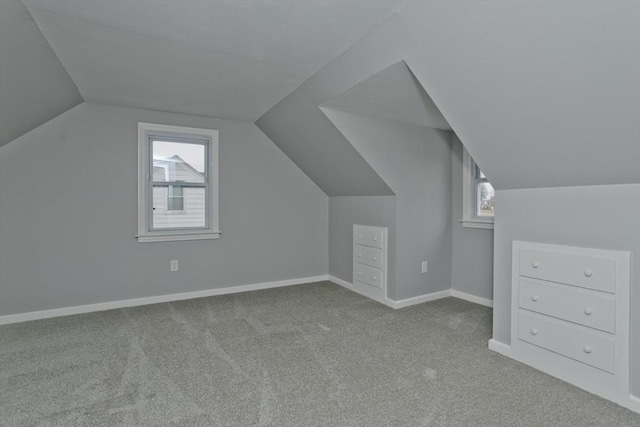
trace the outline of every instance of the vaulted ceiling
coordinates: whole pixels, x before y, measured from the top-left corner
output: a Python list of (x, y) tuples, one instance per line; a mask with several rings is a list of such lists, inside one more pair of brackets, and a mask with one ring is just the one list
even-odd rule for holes
[(223, 0), (213, 1), (181, 0), (91, 1), (61, 0), (1, 0), (0, 8), (0, 146), (83, 101), (253, 121), (329, 195), (381, 195), (393, 192), (320, 109), (330, 108), (446, 129), (451, 126), (497, 189), (631, 183), (640, 181), (640, 2), (618, 0), (579, 2), (500, 1), (318, 0)]
[(404, 5), (407, 0), (327, 1), (269, 1), (235, 0), (200, 1), (192, 0), (80, 1), (74, 0), (23, 0), (86, 101), (233, 119), (254, 121), (313, 74), (348, 48)]
[[(352, 145), (323, 114), (321, 108), (331, 105), (361, 114), (382, 115), (375, 105), (365, 106), (360, 102), (385, 85), (387, 70), (404, 60), (419, 84), (497, 189), (640, 183), (640, 2), (617, 1), (557, 2), (460, 1), (412, 2), (307, 81), (258, 120), (256, 124), (330, 195), (369, 195), (373, 190), (385, 195), (385, 189), (358, 183), (365, 181), (377, 182), (378, 176), (362, 167), (342, 166), (331, 159), (351, 156)], [(349, 99), (359, 98), (359, 111), (354, 111)], [(383, 98), (376, 95), (372, 98), (383, 104)]]
[(0, 5), (0, 147), (82, 102), (80, 93), (24, 6), (19, 0), (1, 0)]

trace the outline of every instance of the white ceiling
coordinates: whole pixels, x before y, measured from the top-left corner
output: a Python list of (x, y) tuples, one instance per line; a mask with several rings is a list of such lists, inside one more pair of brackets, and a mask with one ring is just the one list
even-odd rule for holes
[(300, 1), (276, 0), (253, 1), (231, 0), (204, 1), (188, 0), (87, 1), (67, 0), (23, 0), (47, 40), (77, 86), (85, 101), (226, 118), (254, 121), (315, 73), (404, 6), (409, 0), (306, 0)]
[(322, 104), (322, 108), (330, 108), (348, 112), (440, 129), (451, 130), (450, 126), (437, 107), (414, 76), (405, 62), (401, 61), (386, 68), (348, 90), (342, 94)]

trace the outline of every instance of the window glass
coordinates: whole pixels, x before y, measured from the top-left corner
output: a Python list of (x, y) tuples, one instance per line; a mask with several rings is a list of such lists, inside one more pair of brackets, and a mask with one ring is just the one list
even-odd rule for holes
[(153, 168), (153, 181), (160, 182), (180, 182), (205, 183), (205, 164), (206, 160), (205, 145), (197, 143), (189, 143), (173, 142), (161, 140), (152, 140), (152, 146)]
[(477, 187), (477, 198), (476, 215), (480, 217), (494, 217), (495, 196), (495, 192), (493, 186), (488, 182), (479, 182), (476, 187)]

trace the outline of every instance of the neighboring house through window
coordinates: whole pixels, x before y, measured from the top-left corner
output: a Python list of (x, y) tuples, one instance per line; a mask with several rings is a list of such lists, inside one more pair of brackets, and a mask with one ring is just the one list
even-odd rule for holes
[(464, 227), (492, 229), (494, 228), (495, 191), (487, 178), (465, 149), (463, 149), (463, 218), (461, 221)]
[(139, 242), (207, 239), (219, 237), (218, 220), (218, 134), (216, 130), (190, 128), (143, 123), (139, 123), (138, 130), (139, 166), (139, 193), (138, 238)]

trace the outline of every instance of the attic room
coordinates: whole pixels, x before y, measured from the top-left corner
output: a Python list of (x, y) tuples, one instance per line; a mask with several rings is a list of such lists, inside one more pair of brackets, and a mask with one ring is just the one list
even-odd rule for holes
[(640, 1), (231, 0), (91, 0), (0, 0), (0, 424), (8, 426), (52, 425), (313, 426), (640, 426)]

